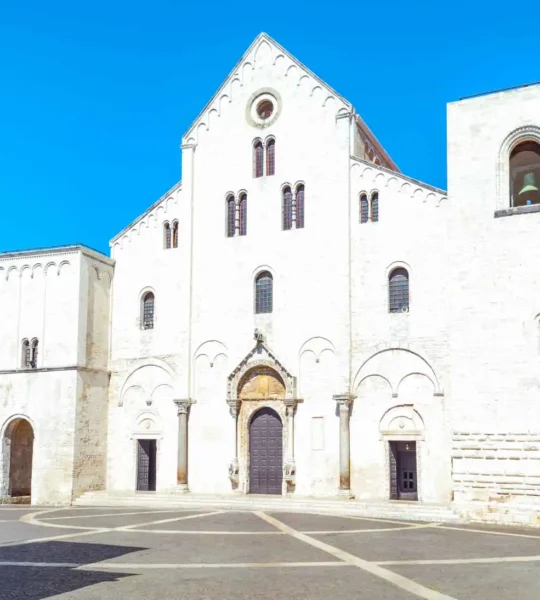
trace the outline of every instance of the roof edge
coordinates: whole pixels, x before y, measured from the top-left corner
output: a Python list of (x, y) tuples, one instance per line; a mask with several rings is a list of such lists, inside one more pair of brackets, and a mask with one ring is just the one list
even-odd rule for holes
[(96, 259), (112, 266), (116, 263), (114, 260), (103, 253), (83, 244), (72, 244), (68, 245), (54, 246), (19, 250), (7, 251), (0, 253), (0, 261), (16, 258), (34, 256), (40, 256), (50, 254), (57, 254), (59, 255), (80, 252), (88, 257)]
[(176, 191), (181, 188), (182, 181), (179, 181), (171, 188), (167, 191), (155, 202), (141, 214), (133, 220), (109, 241), (109, 246), (111, 246), (123, 235), (136, 224), (155, 208), (168, 196)]

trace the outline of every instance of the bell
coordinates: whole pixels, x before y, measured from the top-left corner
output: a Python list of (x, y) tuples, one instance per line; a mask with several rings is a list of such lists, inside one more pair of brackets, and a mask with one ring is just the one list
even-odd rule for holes
[(524, 175), (524, 185), (518, 195), (520, 196), (528, 192), (537, 192), (540, 190), (536, 185), (535, 173), (531, 172)]

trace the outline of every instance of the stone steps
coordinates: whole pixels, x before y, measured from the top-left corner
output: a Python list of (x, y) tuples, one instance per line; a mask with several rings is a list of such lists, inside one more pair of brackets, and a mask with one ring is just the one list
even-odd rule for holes
[(367, 502), (346, 499), (245, 495), (207, 495), (172, 492), (93, 491), (85, 493), (73, 502), (73, 506), (85, 506), (159, 508), (254, 510), (281, 512), (306, 512), (337, 515), (413, 521), (444, 522), (464, 522), (459, 514), (446, 504), (425, 504), (414, 502)]

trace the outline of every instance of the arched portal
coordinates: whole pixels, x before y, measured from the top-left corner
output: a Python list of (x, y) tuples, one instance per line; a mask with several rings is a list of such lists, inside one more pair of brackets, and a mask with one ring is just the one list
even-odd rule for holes
[(250, 485), (250, 493), (263, 494), (275, 494), (280, 495), (282, 491), (283, 469), (283, 458), (282, 423), (278, 414), (272, 408), (264, 407), (256, 412), (251, 420), (249, 427)]
[(34, 434), (33, 429), (29, 421), (23, 418), (19, 418), (12, 421), (8, 426), (5, 432), (4, 439), (4, 456), (5, 466), (8, 470), (7, 485), (7, 495), (11, 497), (20, 497), (31, 496), (31, 488)]

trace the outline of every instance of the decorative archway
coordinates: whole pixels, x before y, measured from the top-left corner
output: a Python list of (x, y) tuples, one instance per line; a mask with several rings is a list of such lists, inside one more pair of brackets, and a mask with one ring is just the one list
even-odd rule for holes
[(293, 491), (295, 482), (294, 441), (294, 414), (296, 405), (300, 400), (296, 396), (296, 380), (266, 345), (262, 333), (256, 329), (255, 334), (256, 344), (230, 375), (227, 384), (227, 402), (234, 420), (235, 432), (233, 457), (229, 466), (229, 476), (233, 489), (247, 493), (252, 490), (250, 479), (251, 474), (250, 437), (251, 422), (255, 414), (263, 408), (275, 414), (284, 428), (280, 439), (282, 446), (282, 466), (284, 486), (282, 492)]
[(2, 441), (2, 476), (1, 496), (13, 498), (31, 498), (32, 467), (33, 459), (34, 431), (30, 421), (23, 417), (17, 417), (10, 421), (5, 429)]

